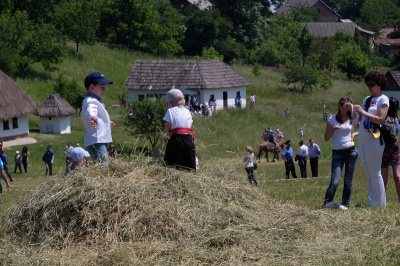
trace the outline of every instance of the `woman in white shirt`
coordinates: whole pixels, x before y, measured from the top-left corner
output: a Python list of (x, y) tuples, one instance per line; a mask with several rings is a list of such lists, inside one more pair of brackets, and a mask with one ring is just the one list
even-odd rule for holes
[[(323, 207), (337, 207), (341, 209), (346, 209), (350, 206), (350, 202), (352, 191), (352, 183), (357, 160), (358, 156), (358, 152), (353, 141), (354, 136), (358, 134), (357, 132), (353, 133), (352, 102), (351, 98), (343, 97), (339, 100), (338, 107), (338, 111), (336, 115), (330, 117), (326, 124), (326, 129), (324, 137), (325, 142), (332, 139), (332, 151), (331, 174), (331, 180), (324, 199)], [(337, 188), (339, 184), (343, 167), (345, 167), (343, 192), (341, 204), (336, 206), (333, 201)]]
[(386, 195), (381, 170), (381, 164), (384, 148), (384, 144), (382, 138), (378, 136), (380, 134), (371, 134), (364, 122), (369, 119), (372, 124), (381, 125), (384, 123), (388, 110), (389, 104), (389, 98), (382, 93), (387, 84), (387, 80), (384, 74), (374, 71), (367, 74), (364, 79), (370, 93), (370, 96), (365, 98), (362, 105), (354, 105), (354, 109), (361, 118), (361, 121), (359, 129), (359, 144), (358, 149), (367, 180), (367, 186), (369, 202), (367, 206), (386, 206)]

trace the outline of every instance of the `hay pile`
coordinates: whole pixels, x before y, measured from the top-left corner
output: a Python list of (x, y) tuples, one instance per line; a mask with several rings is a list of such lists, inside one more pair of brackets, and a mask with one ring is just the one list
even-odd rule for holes
[[(149, 164), (141, 159), (130, 162), (118, 162), (108, 169), (100, 168), (90, 168), (84, 173), (55, 177), (22, 200), (2, 217), (0, 262), (4, 265), (40, 264), (51, 265), (196, 265), (202, 264), (221, 265), (256, 264), (264, 265), (271, 264), (294, 265), (313, 262), (321, 263), (320, 258), (311, 257), (320, 244), (314, 242), (315, 234), (309, 221), (320, 223), (327, 222), (317, 213), (311, 213), (307, 210), (284, 204), (278, 204), (264, 195), (260, 189), (248, 184), (244, 172), (238, 172), (214, 164), (204, 165), (201, 171), (195, 174)], [(314, 249), (310, 255), (303, 251), (311, 242)]]

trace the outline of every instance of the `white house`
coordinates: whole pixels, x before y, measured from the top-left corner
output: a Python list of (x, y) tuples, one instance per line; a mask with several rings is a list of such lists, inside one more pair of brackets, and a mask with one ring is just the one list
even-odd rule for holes
[(0, 124), (0, 138), (3, 140), (10, 140), (23, 137), (27, 137), (29, 134), (29, 130), (28, 115), (36, 113), (37, 109), (36, 105), (32, 100), (10, 77), (0, 70), (0, 118), (0, 122), (2, 126)]
[(185, 95), (187, 101), (189, 96), (196, 96), (201, 103), (207, 103), (212, 96), (215, 99), (217, 104), (216, 108), (220, 109), (234, 106), (234, 100), (238, 94), (242, 99), (242, 107), (246, 107), (246, 86), (250, 85), (249, 81), (234, 70), (228, 65), (217, 59), (211, 60), (139, 60), (135, 62), (125, 82), (124, 88), (128, 88), (128, 101), (131, 102), (135, 99), (142, 99), (146, 97), (151, 97), (155, 95), (162, 98), (166, 95), (167, 91), (173, 88), (181, 89)]
[(66, 134), (71, 133), (70, 119), (70, 115), (74, 114), (76, 111), (69, 103), (58, 94), (54, 93), (47, 97), (41, 105), (39, 105), (37, 114), (40, 116), (40, 133), (49, 134)]

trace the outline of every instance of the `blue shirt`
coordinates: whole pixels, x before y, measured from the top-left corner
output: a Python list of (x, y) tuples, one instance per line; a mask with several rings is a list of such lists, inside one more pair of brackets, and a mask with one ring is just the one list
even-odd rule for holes
[(282, 156), (286, 157), (285, 158), (285, 159), (290, 160), (291, 160), (295, 157), (293, 155), (293, 151), (291, 147), (287, 148), (289, 147), (285, 147), (282, 152)]
[(45, 162), (48, 164), (50, 164), (53, 158), (53, 156), (56, 154), (51, 150), (46, 150), (45, 157)]
[(308, 154), (310, 158), (315, 158), (319, 156), (320, 151), (320, 147), (316, 144), (314, 143), (313, 145), (309, 145), (308, 148)]
[(6, 154), (4, 152), (2, 156), (1, 154), (1, 158), (0, 156), (3, 166), (2, 170), (3, 168), (4, 170), (4, 165), (7, 165), (8, 163), (8, 158)]

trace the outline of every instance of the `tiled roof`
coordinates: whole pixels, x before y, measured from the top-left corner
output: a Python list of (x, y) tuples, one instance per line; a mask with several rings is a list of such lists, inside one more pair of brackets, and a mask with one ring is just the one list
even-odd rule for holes
[(400, 87), (400, 71), (387, 71), (389, 72), (385, 75), (388, 76), (386, 75), (391, 75), (396, 83), (397, 83), (397, 86)]
[(292, 5), (293, 6), (308, 6), (310, 7), (314, 5), (319, 0), (289, 0), (282, 6), (278, 9), (277, 8), (276, 13), (290, 13)]
[(229, 66), (219, 60), (139, 60), (135, 62), (125, 82), (124, 87), (128, 89), (144, 89), (157, 90), (174, 88), (195, 89), (226, 88), (245, 86), (251, 84), (248, 80), (239, 74)]
[(326, 37), (335, 35), (336, 31), (343, 30), (347, 32), (352, 36), (354, 36), (356, 27), (357, 26), (355, 23), (351, 22), (342, 23), (340, 22), (313, 22), (311, 23), (304, 23), (301, 25), (306, 25), (308, 29), (313, 35), (321, 37)]
[(373, 41), (375, 42), (374, 43), (378, 45), (379, 44), (385, 44), (396, 45), (400, 45), (400, 39), (377, 39)]

